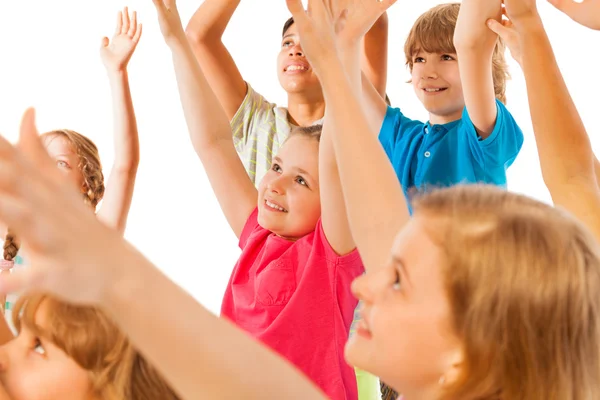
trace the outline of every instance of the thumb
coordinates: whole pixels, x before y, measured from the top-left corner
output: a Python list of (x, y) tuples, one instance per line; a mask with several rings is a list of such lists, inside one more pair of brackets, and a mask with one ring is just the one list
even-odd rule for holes
[(487, 24), (488, 28), (499, 36), (504, 39), (505, 35), (508, 31), (508, 27), (507, 29), (503, 24), (498, 21), (494, 19), (488, 19)]
[(101, 49), (102, 49), (108, 46), (109, 44), (109, 39), (107, 37), (103, 37), (101, 43)]
[(11, 293), (18, 293), (22, 294), (35, 289), (36, 283), (40, 281), (39, 272), (32, 268), (25, 269), (14, 271), (10, 274), (0, 274), (0, 293), (6, 294)]

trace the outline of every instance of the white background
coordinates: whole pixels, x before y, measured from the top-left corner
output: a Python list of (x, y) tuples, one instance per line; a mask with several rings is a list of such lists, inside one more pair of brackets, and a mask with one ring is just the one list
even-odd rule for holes
[[(152, 0), (116, 1), (46, 0), (0, 1), (0, 133), (15, 141), (21, 113), (27, 106), (36, 106), (40, 131), (62, 128), (74, 129), (91, 138), (99, 146), (106, 174), (113, 160), (111, 103), (108, 83), (98, 52), (102, 36), (112, 36), (117, 12), (125, 5), (137, 11), (144, 28), (141, 41), (129, 67), (132, 93), (138, 121), (142, 156), (126, 237), (173, 279), (214, 312), (218, 312), (223, 291), (239, 253), (235, 237), (230, 231), (209, 186), (201, 165), (191, 147), (181, 109), (169, 52), (160, 33)], [(272, 102), (285, 104), (286, 97), (276, 78), (276, 56), (279, 50), (282, 25), (289, 16), (284, 0), (243, 0), (223, 38), (245, 79)], [(596, 147), (600, 144), (593, 132), (600, 132), (598, 90), (600, 33), (588, 30), (572, 22), (543, 1), (539, 1), (539, 7), (566, 81)], [(401, 0), (389, 10), (390, 30), (388, 93), (393, 105), (401, 107), (406, 114), (414, 118), (427, 119), (426, 115), (407, 82), (409, 75), (404, 65), (403, 45), (412, 24), (420, 14), (441, 1), (427, 0)], [(508, 85), (508, 106), (525, 133), (525, 142), (522, 152), (508, 172), (509, 188), (549, 202), (549, 196), (542, 180), (529, 118), (524, 79), (518, 66), (510, 59), (512, 78)], [(200, 4), (200, 0), (180, 0), (178, 4), (184, 25)]]

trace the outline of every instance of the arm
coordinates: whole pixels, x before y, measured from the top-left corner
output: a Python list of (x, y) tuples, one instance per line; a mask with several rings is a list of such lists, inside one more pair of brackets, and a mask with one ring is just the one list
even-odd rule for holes
[(361, 68), (367, 81), (371, 83), (381, 98), (385, 99), (386, 94), (387, 74), (388, 50), (388, 16), (385, 12), (374, 24), (364, 37), (362, 49)]
[(183, 110), (193, 146), (201, 161), (224, 214), (236, 236), (240, 236), (249, 216), (257, 205), (257, 191), (247, 174), (235, 149), (229, 121), (197, 62), (183, 29), (174, 1), (166, 0), (153, 0), (156, 6), (163, 35), (172, 52), (172, 57)]
[(562, 76), (540, 18), (537, 12), (530, 17), (512, 21), (520, 37), (522, 65), (525, 76), (530, 109), (543, 177), (555, 204), (566, 208), (588, 226), (600, 240), (600, 190), (594, 170), (595, 160), (591, 145), (582, 121), (572, 100)]
[(130, 91), (127, 67), (129, 61), (138, 43), (142, 32), (141, 25), (137, 25), (137, 15), (133, 12), (131, 21), (126, 7), (124, 12), (119, 12), (116, 31), (111, 41), (107, 38), (103, 38), (101, 49), (101, 58), (107, 70), (111, 89), (114, 119), (114, 137), (115, 159), (106, 186), (104, 199), (97, 215), (99, 219), (122, 234), (124, 233), (133, 195), (135, 180), (139, 163), (139, 143), (136, 119)]
[(228, 119), (231, 120), (242, 103), (247, 91), (246, 84), (232, 57), (223, 43), (222, 38), (227, 25), (241, 0), (205, 0), (191, 18), (186, 28), (186, 34), (199, 64), (205, 75), (207, 80), (223, 108)]
[(493, 132), (497, 115), (497, 110), (492, 71), (492, 57), (497, 38), (497, 36), (486, 27), (485, 22), (491, 18), (498, 20), (501, 18), (501, 0), (462, 0), (454, 37), (454, 44), (457, 52), (459, 69), (465, 103), (468, 112), (472, 122), (481, 138), (485, 139)]

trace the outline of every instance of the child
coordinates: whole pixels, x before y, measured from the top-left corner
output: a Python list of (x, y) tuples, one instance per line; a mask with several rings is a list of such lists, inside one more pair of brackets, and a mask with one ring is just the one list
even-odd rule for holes
[(312, 379), (332, 399), (357, 399), (356, 378), (351, 367), (344, 362), (342, 355), (356, 303), (350, 292), (350, 282), (364, 270), (348, 227), (331, 144), (324, 131), (322, 141), (320, 126), (295, 128), (273, 159), (273, 164), (262, 180), (257, 190), (245, 170), (235, 149), (228, 120), (204, 76), (186, 39), (174, 2), (157, 0), (156, 4), (163, 35), (171, 50), (184, 112), (194, 147), (204, 167), (222, 209), (239, 242), (242, 253), (233, 271), (223, 299), (221, 314), (289, 360)]
[[(277, 61), (279, 82), (288, 95), (287, 107), (281, 107), (269, 102), (252, 88), (243, 78), (234, 61), (222, 41), (223, 33), (241, 0), (208, 0), (203, 2), (191, 19), (185, 31), (196, 55), (198, 62), (230, 121), (236, 148), (250, 177), (256, 186), (271, 167), (272, 160), (295, 126), (321, 125), (325, 109), (320, 85), (302, 51), (293, 18), (288, 19), (283, 27), (281, 47)], [(362, 69), (381, 97), (385, 97), (387, 61), (387, 15), (382, 15), (365, 37), (361, 52)]]
[[(511, 53), (524, 70), (533, 125), (543, 178), (555, 204), (563, 207), (571, 212), (587, 225), (600, 240), (600, 164), (594, 155), (587, 133), (562, 77), (534, 1), (525, 0), (515, 1), (507, 0), (505, 4), (509, 19), (504, 24), (488, 21), (488, 26), (506, 40), (511, 49)], [(572, 14), (572, 18), (591, 27), (600, 27), (600, 17), (597, 12), (598, 2), (589, 1), (578, 3), (568, 0), (554, 3)]]
[(19, 335), (8, 343), (0, 347), (0, 382), (8, 394), (14, 399), (77, 399), (114, 400), (120, 399), (137, 400), (176, 400), (177, 396), (105, 314), (97, 308), (70, 305), (48, 295), (31, 295), (19, 299), (15, 307), (14, 322)]
[[(599, 397), (600, 358), (597, 351), (600, 345), (600, 253), (593, 235), (569, 215), (537, 201), (490, 186), (469, 185), (444, 189), (424, 196), (413, 203), (415, 215), (394, 241), (395, 246), (379, 257), (388, 261), (354, 282), (354, 291), (365, 303), (364, 318), (358, 332), (346, 349), (346, 358), (361, 367), (384, 378), (408, 400), (428, 398), (586, 399)], [(23, 120), (20, 151), (0, 137), (1, 161), (36, 184), (36, 191), (14, 192), (5, 184), (6, 176), (0, 176), (0, 218), (12, 226), (32, 247), (33, 268), (16, 275), (0, 278), (0, 290), (28, 289), (53, 291), (76, 303), (98, 304), (113, 315), (117, 324), (184, 398), (265, 399), (322, 400), (326, 397), (290, 364), (202, 306), (171, 281), (120, 236), (94, 219), (55, 174), (42, 172), (49, 162), (37, 140), (30, 111)], [(375, 165), (364, 163), (362, 169), (380, 171), (385, 182), (377, 196), (367, 196), (361, 224), (368, 223), (369, 212), (377, 223), (396, 220), (382, 225), (384, 234), (408, 215), (398, 219), (398, 212), (376, 207), (394, 198), (403, 203), (403, 193), (375, 138), (369, 132), (365, 116), (339, 122), (360, 125), (360, 145), (369, 144), (365, 157)], [(360, 236), (360, 251), (376, 256), (387, 236), (372, 237), (372, 249), (363, 246), (366, 236)], [(348, 112), (360, 109), (360, 103), (343, 100), (333, 107)], [(340, 87), (334, 79), (324, 91), (334, 88), (351, 94), (350, 84)], [(328, 59), (329, 78), (343, 66)], [(369, 188), (376, 185), (364, 180), (365, 174), (356, 178)], [(113, 267), (115, 258), (121, 260), (128, 268)], [(17, 209), (6, 195), (14, 196), (21, 206)], [(50, 202), (46, 209), (35, 206), (43, 200)], [(22, 163), (24, 155), (31, 157), (36, 163)], [(36, 218), (22, 219), (23, 213), (30, 213)], [(334, 139), (336, 149), (342, 141)]]
[[(132, 199), (136, 174), (139, 162), (139, 148), (137, 126), (129, 86), (127, 71), (127, 65), (138, 43), (141, 33), (141, 25), (137, 25), (137, 16), (135, 11), (130, 18), (127, 7), (119, 15), (116, 33), (111, 42), (104, 37), (101, 49), (102, 60), (107, 70), (112, 91), (115, 123), (115, 159), (107, 185), (107, 192), (105, 197), (105, 183), (97, 147), (90, 139), (74, 131), (65, 129), (52, 131), (43, 135), (45, 147), (58, 168), (66, 179), (72, 181), (81, 191), (84, 200), (94, 211), (100, 201), (104, 200), (97, 214), (99, 219), (123, 234), (126, 227), (126, 222)], [(8, 273), (14, 266), (19, 267), (24, 265), (23, 258), (17, 254), (20, 244), (17, 236), (8, 231), (4, 243), (4, 261), (1, 265), (2, 273)], [(9, 295), (8, 301), (0, 300), (6, 311), (6, 320), (11, 323), (10, 311), (16, 299), (15, 295)], [(7, 338), (0, 339), (0, 343), (6, 342)]]

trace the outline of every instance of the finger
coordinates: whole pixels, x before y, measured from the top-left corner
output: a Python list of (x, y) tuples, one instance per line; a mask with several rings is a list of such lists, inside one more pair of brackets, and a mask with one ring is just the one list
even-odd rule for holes
[(120, 10), (117, 15), (117, 19), (116, 28), (114, 34), (115, 36), (120, 34), (121, 33), (123, 17), (122, 18), (122, 13)]
[(59, 174), (53, 162), (48, 154), (42, 142), (37, 128), (35, 124), (35, 110), (32, 108), (28, 108), (25, 112), (21, 121), (19, 139), (16, 147), (21, 151), (23, 156), (33, 165), (45, 173), (51, 174), (49, 176), (55, 177)]
[(137, 18), (137, 12), (133, 10), (132, 17), (129, 29), (127, 33), (129, 37), (133, 37), (137, 34), (136, 33), (138, 27)]
[(488, 28), (499, 36), (503, 39), (504, 39), (508, 31), (508, 28), (506, 27), (501, 23), (494, 19), (488, 19), (487, 24)]
[(137, 44), (138, 43), (142, 33), (142, 24), (138, 24), (136, 29), (135, 34), (133, 37), (133, 42)]
[[(307, 17), (306, 12), (302, 4), (302, 0), (286, 0), (286, 4), (288, 9), (292, 15), (294, 19), (295, 23), (301, 24), (305, 22)], [(309, 0), (309, 8), (311, 3)]]
[(107, 37), (103, 37), (101, 41), (101, 49), (106, 48), (109, 44), (110, 42), (108, 38)]
[(124, 7), (122, 14), (123, 21), (122, 22), (121, 34), (127, 34), (128, 30), (129, 32), (130, 24), (130, 20), (129, 16), (128, 7)]

